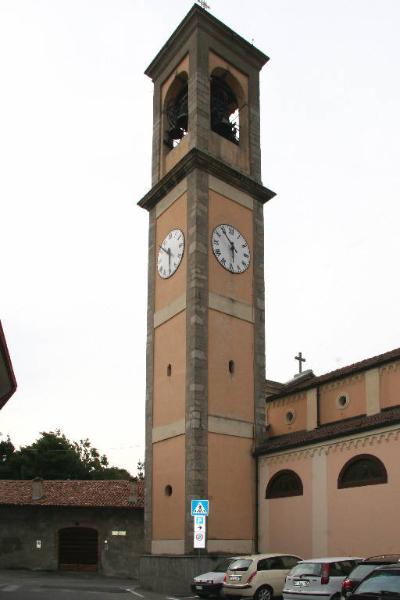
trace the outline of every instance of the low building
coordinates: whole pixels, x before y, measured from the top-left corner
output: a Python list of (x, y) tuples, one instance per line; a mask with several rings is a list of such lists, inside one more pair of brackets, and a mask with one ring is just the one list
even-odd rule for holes
[(295, 553), (305, 557), (328, 555), (368, 555), (384, 553), (398, 553), (397, 511), (400, 495), (400, 464), (398, 458), (400, 446), (400, 348), (317, 377), (308, 371), (280, 388), (273, 390), (269, 381), (266, 405), (266, 440), (255, 449), (258, 462), (259, 551), (270, 550)]
[(97, 571), (110, 576), (137, 577), (139, 556), (143, 551), (143, 482), (119, 480), (84, 481), (0, 480), (0, 568), (22, 568), (38, 570), (66, 570)]

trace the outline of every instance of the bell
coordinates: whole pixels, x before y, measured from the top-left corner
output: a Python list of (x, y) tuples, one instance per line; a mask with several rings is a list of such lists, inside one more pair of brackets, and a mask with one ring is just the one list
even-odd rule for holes
[(211, 129), (223, 137), (235, 143), (238, 143), (236, 125), (230, 121), (230, 117), (237, 105), (237, 101), (233, 92), (225, 82), (219, 79), (214, 77), (211, 83), (211, 104), (210, 108), (211, 112)]
[(217, 121), (214, 121), (212, 127), (215, 132), (230, 140), (234, 134), (232, 124), (226, 116), (225, 114), (222, 118)]
[(187, 89), (184, 94), (178, 97), (176, 104), (175, 122), (177, 127), (187, 132), (188, 122), (188, 100)]
[(188, 117), (187, 112), (183, 112), (182, 114), (177, 115), (176, 123), (176, 127), (184, 131), (187, 131), (188, 125)]
[(170, 140), (181, 140), (184, 135), (184, 131), (182, 128), (178, 127), (171, 127), (173, 128), (169, 129), (167, 133)]
[(187, 131), (188, 123), (188, 103), (187, 88), (182, 91), (180, 95), (172, 100), (167, 108), (167, 116), (170, 127), (167, 133), (169, 142), (182, 139)]

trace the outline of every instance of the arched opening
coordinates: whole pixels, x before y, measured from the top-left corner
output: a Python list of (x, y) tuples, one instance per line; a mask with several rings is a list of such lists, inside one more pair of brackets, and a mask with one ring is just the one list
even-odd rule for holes
[(293, 470), (283, 470), (276, 473), (270, 480), (266, 489), (266, 499), (290, 497), (303, 495), (303, 486), (300, 478)]
[(164, 143), (170, 150), (176, 147), (188, 132), (188, 78), (187, 73), (182, 72), (176, 76), (169, 89), (166, 95), (164, 105)]
[(212, 130), (226, 139), (236, 144), (239, 144), (240, 134), (240, 111), (243, 100), (243, 94), (240, 86), (236, 79), (226, 70), (222, 68), (216, 68), (211, 75), (210, 90), (210, 124)]
[(97, 571), (98, 565), (98, 531), (92, 528), (82, 527), (69, 527), (58, 530), (58, 561), (60, 570), (75, 571)]
[(373, 485), (387, 483), (387, 471), (382, 461), (375, 456), (367, 454), (363, 454), (354, 457), (345, 464), (341, 470), (338, 479), (338, 489), (353, 487), (356, 487), (368, 485)]

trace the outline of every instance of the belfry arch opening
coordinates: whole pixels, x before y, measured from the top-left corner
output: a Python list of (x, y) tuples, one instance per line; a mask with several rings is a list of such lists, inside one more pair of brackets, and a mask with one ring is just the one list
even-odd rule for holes
[(188, 133), (188, 74), (183, 71), (176, 76), (167, 92), (164, 103), (164, 144), (169, 151), (175, 148)]
[(210, 86), (210, 124), (211, 130), (228, 140), (239, 145), (240, 137), (240, 110), (243, 105), (244, 97), (240, 84), (232, 74), (224, 68), (218, 67), (211, 73)]

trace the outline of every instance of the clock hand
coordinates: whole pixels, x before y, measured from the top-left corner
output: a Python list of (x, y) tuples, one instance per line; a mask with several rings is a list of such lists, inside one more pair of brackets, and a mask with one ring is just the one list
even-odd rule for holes
[(221, 227), (221, 229), (227, 239), (231, 246), (232, 248), (232, 242), (227, 235), (227, 234), (224, 228)]
[(234, 262), (234, 255), (235, 251), (237, 254), (237, 250), (235, 246), (233, 241), (227, 236), (225, 229), (221, 228), (225, 236), (230, 244), (230, 248), (232, 255), (232, 262)]
[(162, 244), (160, 247), (160, 249), (162, 249), (165, 253), (169, 254), (169, 248), (167, 251), (163, 246)]
[(169, 246), (168, 251), (168, 257), (169, 269), (169, 273), (171, 273), (171, 249)]
[(235, 246), (233, 241), (227, 236), (225, 229), (221, 228), (222, 231), (230, 244), (230, 248), (233, 255), (233, 252), (236, 252), (237, 254), (237, 250)]

